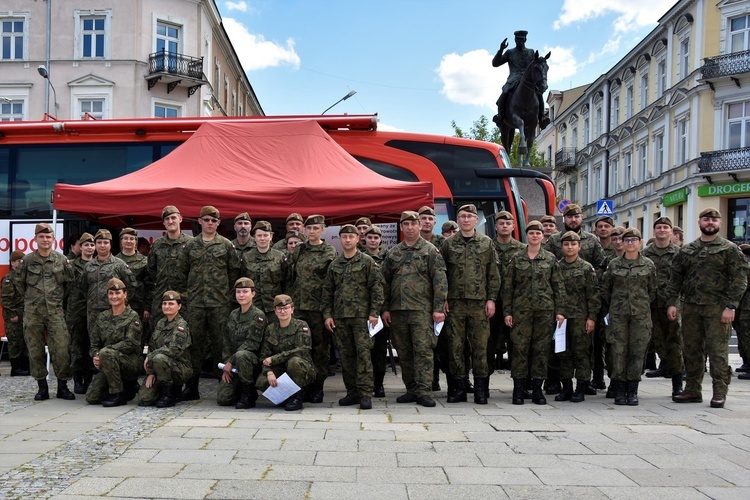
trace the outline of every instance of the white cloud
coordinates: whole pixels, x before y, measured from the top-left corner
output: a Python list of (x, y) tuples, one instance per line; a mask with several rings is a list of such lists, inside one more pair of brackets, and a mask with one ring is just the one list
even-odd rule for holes
[(239, 1), (235, 2), (231, 1), (227, 1), (226, 0), (225, 5), (226, 6), (228, 11), (231, 11), (235, 10), (243, 12), (247, 12), (248, 7), (246, 2), (244, 1)]
[(579, 69), (579, 64), (576, 60), (571, 48), (558, 46), (550, 47), (545, 46), (543, 53), (544, 56), (548, 52), (552, 52), (548, 63), (549, 67), (548, 74), (548, 84), (559, 83), (565, 83), (568, 78), (576, 74)]
[(288, 65), (298, 69), (301, 61), (294, 48), (295, 42), (291, 37), (283, 44), (266, 40), (262, 35), (250, 33), (242, 23), (232, 18), (224, 18), (223, 24), (234, 48), (237, 53), (241, 63), (246, 71), (258, 70), (283, 65)]
[(406, 132), (406, 130), (380, 122), (377, 124), (377, 128), (379, 131), (390, 132)]
[(659, 18), (665, 14), (674, 4), (676, 0), (565, 0), (560, 16), (553, 24), (553, 28), (557, 30), (570, 25), (587, 21), (610, 14), (618, 15), (613, 24), (615, 33), (621, 33), (647, 26), (655, 25)]
[(442, 84), (441, 93), (450, 101), (461, 104), (468, 104), (487, 107), (493, 109), (502, 87), (508, 75), (507, 64), (497, 68), (493, 68), (491, 62), (493, 55), (481, 48), (461, 55), (454, 53), (448, 54), (443, 57), (436, 71)]

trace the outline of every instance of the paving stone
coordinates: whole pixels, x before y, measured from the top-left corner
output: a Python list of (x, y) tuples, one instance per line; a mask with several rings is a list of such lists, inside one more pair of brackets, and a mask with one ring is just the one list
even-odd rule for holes
[(168, 478), (175, 477), (177, 473), (185, 468), (185, 464), (167, 463), (149, 463), (126, 461), (118, 459), (118, 460), (103, 465), (90, 473), (89, 477), (109, 477), (121, 479), (135, 477), (155, 477)]
[(297, 440), (311, 440), (316, 441), (324, 439), (326, 432), (333, 432), (322, 429), (266, 429), (262, 428), (254, 435), (255, 439), (274, 439)]
[(327, 439), (319, 441), (306, 440), (302, 441), (294, 440), (282, 440), (281, 449), (285, 451), (302, 450), (331, 451), (358, 451), (358, 441), (354, 439), (348, 440), (335, 440)]
[(170, 463), (177, 463), (214, 464), (226, 464), (230, 463), (236, 454), (236, 450), (187, 450), (167, 449), (159, 452), (151, 460), (151, 462), (161, 463), (165, 462)]
[(428, 432), (395, 432), (395, 439), (401, 441), (424, 441), (435, 442), (439, 441), (448, 442), (454, 442), (467, 441), (467, 436), (458, 429), (454, 431)]
[(135, 449), (142, 448), (147, 448), (161, 450), (166, 448), (179, 449), (190, 449), (195, 450), (204, 448), (210, 440), (203, 438), (197, 438), (193, 439), (189, 438), (178, 439), (168, 438), (155, 438), (147, 437), (131, 445), (131, 448)]
[(557, 500), (598, 500), (607, 498), (600, 490), (594, 487), (560, 486), (543, 486), (511, 485), (503, 485), (503, 489), (508, 497), (513, 499), (524, 500), (554, 499)]
[(111, 491), (111, 495), (134, 498), (143, 498), (145, 491), (149, 498), (187, 499), (198, 499), (206, 497), (211, 492), (216, 480), (178, 478), (174, 479), (152, 478), (131, 478), (123, 481)]
[(535, 474), (528, 468), (508, 468), (486, 467), (445, 467), (444, 469), (451, 484), (479, 484), (500, 485), (523, 484), (542, 484)]
[(393, 441), (397, 439), (396, 437), (397, 433), (394, 431), (381, 430), (383, 431), (363, 430), (346, 430), (330, 429), (325, 431), (325, 440), (360, 440), (364, 441), (368, 440), (373, 441)]
[(288, 480), (292, 478), (303, 481), (346, 482), (356, 483), (356, 477), (357, 469), (353, 467), (329, 466), (302, 466), (281, 464), (270, 466), (263, 480), (280, 481)]
[(252, 438), (258, 433), (259, 429), (252, 429), (229, 427), (214, 428), (212, 427), (197, 427), (195, 428), (191, 428), (185, 431), (182, 438), (189, 439), (248, 439)]
[(441, 484), (437, 485), (423, 484), (408, 484), (407, 488), (409, 500), (433, 500), (439, 498), (449, 498), (452, 500), (466, 500), (487, 499), (500, 500), (508, 498), (502, 487), (491, 485), (447, 485)]
[(366, 467), (357, 467), (357, 483), (370, 483), (378, 485), (391, 483), (400, 484), (448, 484), (448, 479), (443, 469), (439, 467), (384, 468)]
[[(709, 497), (694, 488), (688, 487), (601, 487), (599, 488), (610, 500), (631, 500), (634, 498), (641, 500), (707, 500)], [(709, 498), (717, 498), (714, 495)]]
[(435, 451), (433, 444), (434, 443), (422, 441), (377, 441), (363, 440), (359, 442), (357, 451), (366, 452), (393, 452), (416, 453), (420, 453), (428, 451)]
[(215, 419), (205, 418), (177, 418), (166, 424), (167, 426), (186, 427), (228, 427), (233, 423), (233, 419), (225, 418), (220, 419), (216, 418)]
[(411, 500), (411, 496), (407, 494), (406, 486), (402, 484), (381, 484), (374, 488), (372, 484), (344, 484), (329, 482), (316, 481), (311, 485), (309, 494), (306, 498), (312, 500), (316, 499), (359, 500), (365, 499), (370, 500)]
[(75, 495), (104, 496), (116, 486), (124, 480), (118, 477), (111, 478), (99, 477), (95, 478), (82, 478), (66, 489), (61, 493), (64, 495)]
[(294, 428), (301, 429), (326, 429), (354, 431), (358, 431), (362, 428), (362, 424), (359, 422), (341, 422), (319, 421), (300, 421), (295, 423), (290, 421), (293, 424)]
[[(546, 467), (531, 468), (535, 475), (545, 484), (553, 486), (634, 486), (635, 484), (627, 477), (626, 472), (622, 472), (618, 470), (606, 469), (597, 469), (595, 473), (588, 468), (580, 467), (571, 464), (571, 466), (558, 468)], [(644, 472), (652, 472), (650, 471), (637, 470), (633, 471), (634, 475)]]
[(184, 466), (182, 470), (175, 476), (176, 478), (203, 479), (226, 480), (260, 480), (268, 469), (268, 464), (257, 465), (257, 464), (238, 463), (238, 461), (234, 461), (229, 464), (191, 464)]
[[(477, 452), (477, 456), (485, 467), (513, 468), (551, 467), (564, 467), (566, 463), (564, 459), (557, 455), (523, 454), (517, 454), (509, 451), (501, 454), (495, 453), (485, 448), (484, 450)], [(584, 457), (587, 455), (580, 455)]]
[(287, 498), (291, 499), (298, 498), (311, 498), (310, 483), (305, 481), (260, 481), (238, 480), (219, 480), (207, 498), (224, 499), (254, 499)]
[(361, 467), (365, 466), (378, 468), (382, 467), (397, 468), (397, 459), (395, 453), (359, 452), (343, 452), (321, 451), (317, 453), (314, 464), (325, 466), (348, 466)]
[(397, 453), (398, 467), (421, 467), (440, 466), (438, 467), (449, 466), (457, 467), (464, 466), (481, 466), (483, 465), (476, 454), (472, 453), (447, 453), (425, 452), (419, 453)]
[(658, 469), (656, 470), (623, 470), (622, 473), (628, 476), (636, 483), (641, 486), (717, 486), (721, 487), (732, 486), (729, 482), (707, 471), (698, 470), (670, 469)]
[(699, 487), (696, 489), (713, 500), (745, 500), (750, 497), (750, 488), (731, 488), (709, 487)]
[(237, 452), (235, 458), (232, 462), (233, 464), (238, 462), (249, 463), (254, 460), (260, 461), (267, 465), (281, 464), (314, 465), (318, 452), (313, 450), (305, 451), (298, 450), (292, 451), (282, 451), (274, 450), (273, 452), (261, 453), (255, 450), (246, 450), (240, 448)]
[(585, 464), (593, 468), (618, 469), (655, 469), (656, 467), (647, 461), (637, 456), (619, 455), (558, 455), (558, 458), (564, 463), (569, 463), (571, 467), (577, 464)]

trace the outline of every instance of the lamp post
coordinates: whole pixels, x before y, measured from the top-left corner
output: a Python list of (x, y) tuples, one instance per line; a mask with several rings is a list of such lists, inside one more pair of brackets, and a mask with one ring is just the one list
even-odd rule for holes
[(357, 93), (357, 91), (353, 90), (347, 94), (336, 102), (321, 113), (321, 115), (325, 114), (328, 111), (334, 107), (338, 104), (348, 99)]
[[(56, 91), (49, 77), (48, 71), (44, 65), (40, 65), (37, 70), (38, 70), (39, 75), (43, 77), (47, 81), (48, 85), (52, 88), (53, 92), (54, 100), (54, 112), (57, 112), (58, 105), (56, 95)], [(49, 116), (49, 102), (47, 99), (46, 106), (46, 112)]]

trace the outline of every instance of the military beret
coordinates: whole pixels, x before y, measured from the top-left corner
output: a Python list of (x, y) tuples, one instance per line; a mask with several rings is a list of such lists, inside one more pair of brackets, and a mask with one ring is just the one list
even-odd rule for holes
[(133, 228), (128, 227), (121, 230), (119, 236), (121, 239), (124, 235), (128, 235), (128, 234), (132, 235), (136, 237), (138, 236), (137, 230)]
[(518, 30), (514, 32), (514, 36), (517, 37), (527, 38), (526, 37), (529, 31), (523, 30)]
[(428, 214), (429, 215), (436, 216), (434, 209), (428, 206), (423, 206), (417, 211), (418, 215)]
[(372, 226), (372, 224), (371, 220), (367, 217), (360, 217), (355, 223), (354, 225), (357, 226), (365, 225), (368, 226)]
[(9, 261), (12, 262), (19, 260), (24, 258), (25, 254), (21, 251), (15, 250), (10, 255)]
[(106, 229), (99, 229), (95, 235), (94, 237), (94, 241), (101, 239), (112, 240), (112, 235), (110, 231)]
[(625, 229), (623, 226), (618, 226), (614, 228), (610, 234), (610, 236), (620, 236), (624, 233)]
[(234, 218), (234, 222), (236, 222), (240, 220), (244, 220), (251, 221), (251, 217), (249, 216), (248, 212), (244, 212), (239, 214)]
[(401, 213), (400, 222), (408, 221), (410, 220), (414, 221), (418, 221), (419, 219), (419, 215), (417, 212), (411, 211), (405, 211)]
[(162, 220), (163, 220), (168, 216), (174, 214), (180, 214), (179, 210), (175, 206), (171, 205), (170, 205), (163, 207), (162, 214)]
[(750, 244), (743, 244), (739, 245), (740, 250), (746, 255), (750, 255)]
[(162, 302), (164, 301), (173, 300), (177, 301), (179, 304), (181, 301), (181, 297), (180, 293), (172, 290), (167, 290), (169, 291), (164, 292), (162, 296)]
[(571, 241), (580, 241), (581, 239), (578, 233), (574, 231), (566, 231), (561, 238), (560, 242)]
[(371, 225), (367, 230), (365, 234), (375, 234), (382, 237), (382, 233), (381, 229), (377, 226)]
[(511, 213), (507, 211), (504, 210), (499, 212), (495, 215), (495, 219), (496, 221), (501, 219), (504, 220), (513, 220), (513, 217)]
[(564, 216), (573, 215), (577, 215), (582, 214), (582, 210), (580, 206), (576, 204), (570, 204), (565, 207), (563, 214)]
[(87, 232), (83, 233), (77, 242), (78, 244), (82, 244), (86, 242), (94, 242), (94, 236)]
[(674, 234), (682, 234), (683, 232), (682, 228), (679, 226), (674, 225), (672, 228)]
[(39, 234), (40, 233), (53, 233), (53, 230), (51, 225), (46, 223), (40, 223), (35, 225), (35, 235)]
[(216, 218), (220, 218), (220, 214), (219, 212), (215, 207), (211, 206), (204, 206), (201, 210), (199, 216), (200, 217), (206, 216), (207, 215), (212, 216)]
[(339, 231), (339, 235), (340, 235), (345, 233), (358, 235), (359, 233), (356, 226), (355, 226), (351, 224), (345, 224), (340, 227)]
[(441, 228), (441, 232), (445, 233), (453, 230), (457, 230), (459, 227), (457, 223), (454, 221), (451, 220), (444, 222)]
[(642, 239), (642, 236), (640, 232), (637, 228), (630, 227), (630, 228), (625, 229), (625, 230), (622, 235), (623, 239), (631, 237), (637, 237), (638, 239)]
[(552, 223), (556, 225), (557, 225), (557, 221), (555, 217), (551, 215), (545, 215), (540, 218), (540, 222), (543, 223)]
[(287, 216), (286, 221), (286, 222), (295, 221), (304, 222), (303, 218), (302, 218), (301, 214), (297, 213), (292, 213)]
[(655, 227), (660, 224), (667, 225), (671, 228), (673, 226), (672, 222), (670, 218), (665, 216), (664, 216), (657, 218), (654, 222), (653, 227)]
[(614, 219), (610, 216), (604, 215), (605, 216), (598, 217), (595, 221), (595, 226), (600, 222), (604, 222), (608, 224), (613, 227), (615, 227)]
[(107, 283), (107, 290), (126, 290), (126, 286), (125, 286), (124, 282), (117, 278), (111, 278)]
[(322, 215), (311, 215), (309, 216), (308, 216), (304, 223), (305, 226), (318, 224), (321, 225), (325, 225), (325, 217)]
[(717, 209), (709, 207), (705, 209), (699, 214), (699, 218), (707, 217), (714, 218), (721, 218), (721, 214)]
[(285, 236), (285, 239), (294, 238), (301, 239), (299, 240), (304, 241), (304, 236), (298, 231), (294, 230), (292, 231), (288, 231)]
[(467, 204), (463, 205), (459, 208), (457, 213), (463, 212), (467, 212), (471, 213), (475, 215), (477, 214), (477, 209), (475, 205), (473, 204)]
[(281, 295), (276, 295), (274, 299), (274, 307), (283, 306), (290, 304), (293, 304), (292, 298), (288, 295), (284, 294), (279, 294)]
[(247, 288), (254, 289), (255, 287), (254, 282), (252, 279), (245, 277), (241, 277), (235, 281), (234, 288)]
[(273, 229), (271, 223), (267, 221), (257, 221), (251, 231), (251, 235), (255, 235), (256, 230), (261, 230), (273, 233)]
[(543, 228), (542, 224), (538, 221), (530, 221), (527, 226), (525, 232), (528, 233), (528, 232), (533, 230), (543, 232)]

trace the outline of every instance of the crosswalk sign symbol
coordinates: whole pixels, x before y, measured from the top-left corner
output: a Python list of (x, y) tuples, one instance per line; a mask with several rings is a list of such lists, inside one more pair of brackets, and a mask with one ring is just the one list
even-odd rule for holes
[(597, 203), (597, 216), (609, 216), (613, 215), (613, 204), (612, 200), (598, 200)]

